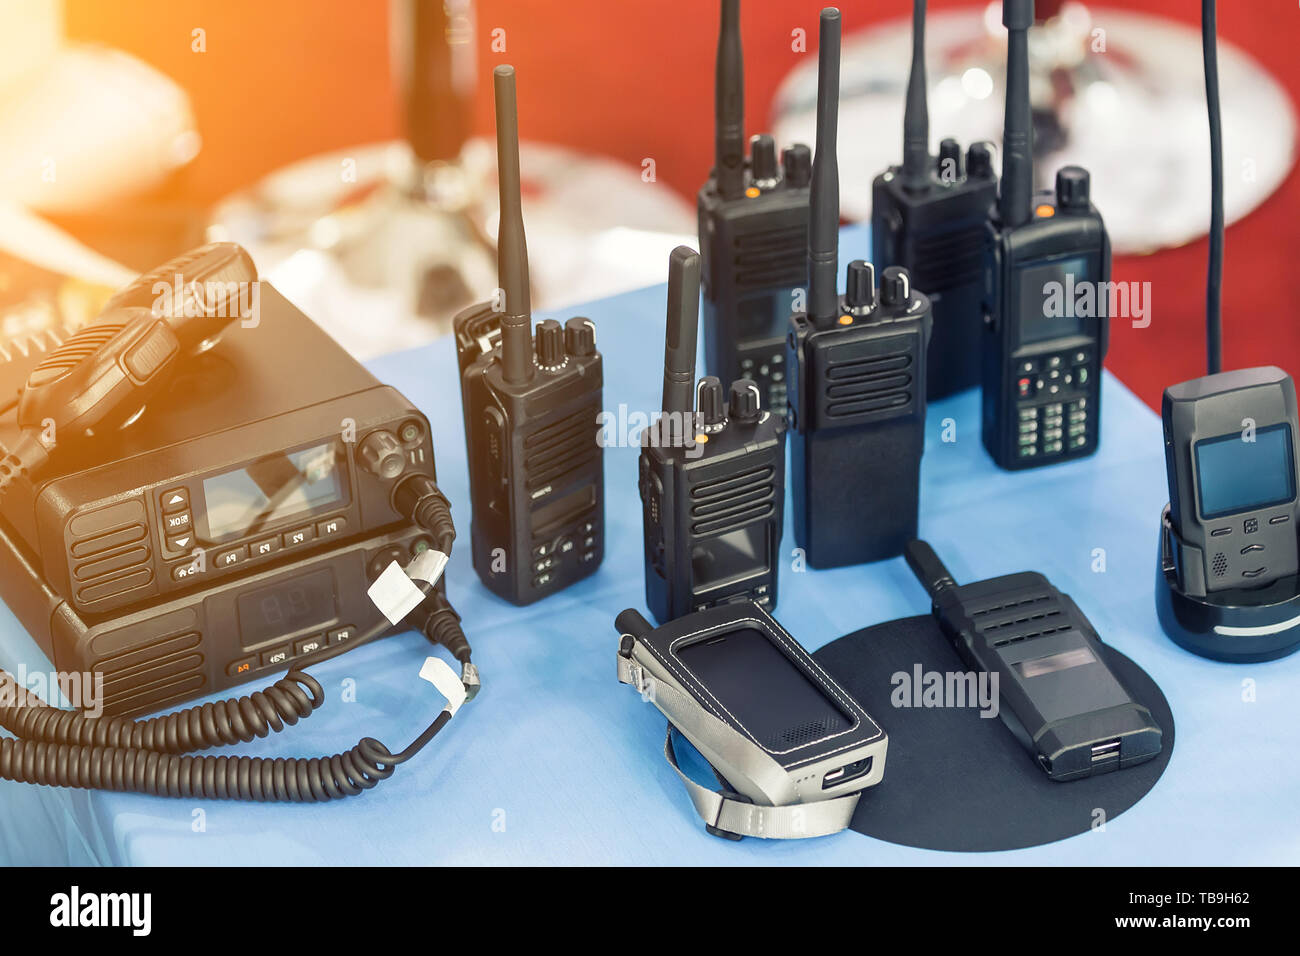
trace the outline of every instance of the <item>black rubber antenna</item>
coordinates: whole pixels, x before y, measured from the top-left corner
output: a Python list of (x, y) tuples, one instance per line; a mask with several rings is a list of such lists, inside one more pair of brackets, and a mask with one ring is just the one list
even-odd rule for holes
[(834, 7), (823, 9), (820, 16), (818, 85), (815, 152), (810, 187), (809, 270), (809, 290), (808, 313), (814, 324), (835, 319), (839, 312), (838, 279), (839, 179), (837, 156), (837, 133), (840, 67), (840, 12)]
[(937, 598), (940, 593), (956, 586), (955, 582), (947, 568), (925, 540), (915, 539), (907, 543), (904, 548), (904, 555), (906, 562), (932, 599)]
[(1028, 31), (1034, 21), (1034, 0), (1003, 0), (1003, 22), (1007, 30), (1006, 96), (1003, 141), (1003, 164), (999, 200), (999, 214), (1004, 227), (1013, 228), (1031, 220), (1032, 213), (1033, 173), (1032, 146), (1032, 118), (1029, 89)]
[(1223, 183), (1222, 137), (1217, 57), (1216, 0), (1202, 0), (1202, 33), (1204, 72), (1210, 140), (1211, 174), (1211, 215), (1206, 303), (1207, 366), (1209, 375), (1220, 373), (1222, 365), (1221, 291), (1225, 237)]
[(920, 192), (929, 186), (930, 175), (929, 136), (925, 54), (925, 32), (926, 0), (913, 0), (912, 59), (905, 104), (902, 179), (905, 190)]
[(663, 408), (665, 422), (685, 423), (693, 411), (695, 369), (701, 275), (701, 257), (692, 248), (683, 245), (678, 247), (670, 254), (664, 363)]
[(515, 384), (527, 383), (533, 378), (531, 312), (528, 258), (522, 212), (517, 105), (514, 67), (502, 64), (494, 69), (494, 82), (500, 210), (498, 242), (498, 279), (504, 299), (504, 311), (501, 321), (501, 358), (505, 382)]
[(717, 189), (722, 199), (740, 198), (744, 190), (744, 123), (743, 60), (740, 29), (739, 0), (722, 0), (716, 64), (715, 89), (715, 156)]

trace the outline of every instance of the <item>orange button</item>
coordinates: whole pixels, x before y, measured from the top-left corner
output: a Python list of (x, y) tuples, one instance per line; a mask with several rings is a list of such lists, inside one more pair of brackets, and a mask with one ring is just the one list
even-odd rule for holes
[(853, 317), (849, 315), (841, 315), (837, 322), (841, 325), (845, 326), (853, 324)]
[(1049, 218), (1054, 216), (1055, 212), (1054, 206), (1047, 204), (1041, 204), (1035, 209), (1036, 215), (1040, 218)]
[(747, 188), (745, 193), (748, 198), (758, 198), (761, 194), (761, 190), (757, 187), (752, 186)]

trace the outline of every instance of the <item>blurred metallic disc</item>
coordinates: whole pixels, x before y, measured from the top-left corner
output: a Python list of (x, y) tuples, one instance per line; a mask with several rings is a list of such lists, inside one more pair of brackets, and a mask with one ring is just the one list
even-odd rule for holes
[[(1040, 187), (1051, 184), (1059, 166), (1074, 163), (1090, 169), (1093, 198), (1105, 218), (1116, 253), (1143, 253), (1182, 244), (1207, 233), (1209, 218), (1209, 147), (1199, 29), (1153, 16), (1071, 2), (1052, 20), (1031, 30), (1031, 96), (1035, 105), (1036, 173)], [(870, 218), (872, 177), (901, 159), (903, 101), (910, 60), (910, 19), (875, 28), (845, 43), (842, 57), (839, 153), (842, 211), (847, 219)], [(927, 57), (932, 151), (943, 137), (955, 137), (964, 145), (981, 138), (999, 144), (1004, 100), (1005, 34), (997, 3), (980, 10), (935, 14), (927, 20)], [(1248, 54), (1220, 39), (1218, 52), (1224, 133), (1226, 218), (1230, 224), (1261, 204), (1284, 180), (1295, 159), (1296, 116), (1291, 101), (1279, 84)], [(817, 61), (811, 57), (782, 83), (775, 105), (777, 142), (813, 142)]]

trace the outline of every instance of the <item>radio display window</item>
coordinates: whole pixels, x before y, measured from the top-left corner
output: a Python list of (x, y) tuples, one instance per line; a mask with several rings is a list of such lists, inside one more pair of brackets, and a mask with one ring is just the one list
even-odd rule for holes
[(691, 560), (693, 588), (698, 594), (768, 572), (768, 533), (766, 524), (755, 523), (695, 544), (692, 548)]
[(1296, 490), (1291, 430), (1287, 423), (1256, 429), (1253, 441), (1246, 441), (1239, 432), (1199, 441), (1194, 445), (1201, 516), (1206, 520), (1294, 501)]
[(203, 480), (204, 507), (202, 511), (207, 527), (207, 541), (214, 543), (256, 535), (261, 530), (307, 514), (328, 510), (348, 502), (348, 490), (343, 451), (338, 442), (332, 441), (289, 452), (266, 456), (242, 468)]
[(337, 621), (333, 572), (326, 567), (268, 587), (241, 594), (236, 601), (241, 638), (246, 647), (305, 630), (323, 628)]
[(1020, 345), (1027, 345), (1047, 340), (1083, 334), (1086, 320), (1099, 314), (1096, 297), (1098, 290), (1093, 287), (1090, 295), (1084, 292), (1093, 285), (1088, 257), (1073, 257), (1043, 264), (1022, 267), (1019, 285), (1020, 300), (1019, 309)]

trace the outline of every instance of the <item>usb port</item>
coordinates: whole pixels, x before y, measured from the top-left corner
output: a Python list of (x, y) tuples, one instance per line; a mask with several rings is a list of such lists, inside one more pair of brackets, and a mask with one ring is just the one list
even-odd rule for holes
[(872, 757), (867, 757), (827, 772), (823, 779), (822, 789), (828, 789), (839, 785), (862, 776), (869, 772), (872, 764)]
[(1094, 765), (1098, 763), (1118, 758), (1120, 754), (1121, 742), (1122, 741), (1118, 738), (1091, 746), (1091, 760)]

